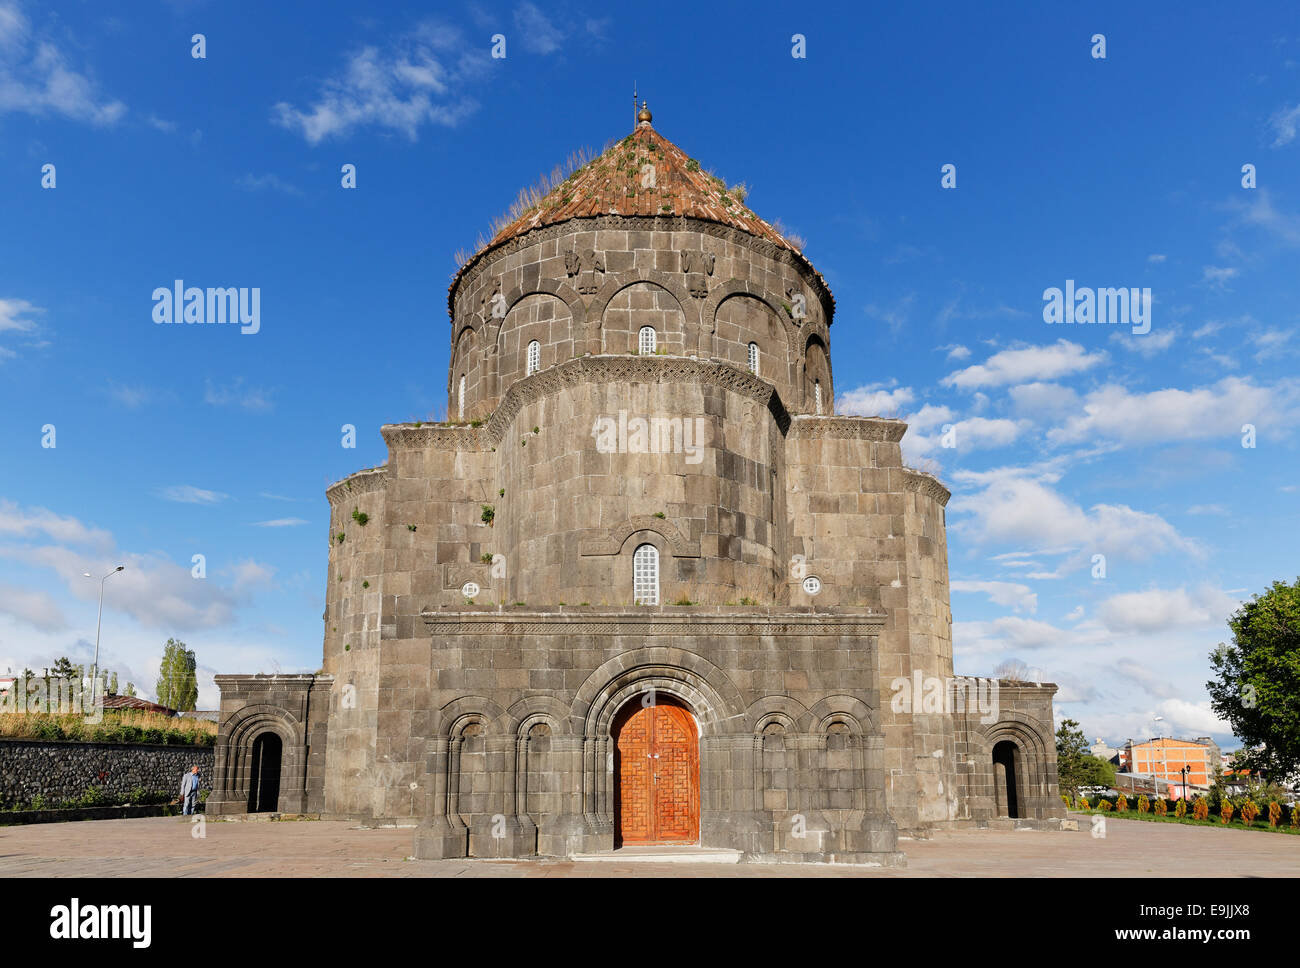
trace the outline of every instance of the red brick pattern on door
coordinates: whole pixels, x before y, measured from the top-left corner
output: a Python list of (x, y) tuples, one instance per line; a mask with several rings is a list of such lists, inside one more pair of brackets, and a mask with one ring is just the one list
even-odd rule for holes
[(619, 843), (631, 844), (660, 843), (694, 843), (699, 839), (699, 770), (698, 737), (692, 716), (680, 706), (665, 704), (643, 707), (635, 699), (616, 721), (615, 756), (616, 779), (615, 820)]

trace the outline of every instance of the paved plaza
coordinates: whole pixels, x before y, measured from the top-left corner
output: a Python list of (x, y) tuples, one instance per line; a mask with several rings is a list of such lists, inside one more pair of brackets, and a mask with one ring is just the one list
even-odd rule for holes
[(937, 833), (931, 840), (902, 840), (909, 865), (904, 870), (844, 866), (628, 862), (412, 860), (412, 828), (367, 829), (342, 821), (206, 822), (202, 839), (194, 837), (188, 818), (175, 817), (0, 827), (0, 877), (275, 877), (280, 876), (379, 877), (598, 877), (602, 876), (737, 877), (785, 876), (834, 877), (881, 877), (1078, 876), (1093, 877), (1300, 876), (1300, 836), (1111, 819), (1104, 840), (1090, 836), (1087, 817), (1080, 818), (1081, 831), (977, 830)]

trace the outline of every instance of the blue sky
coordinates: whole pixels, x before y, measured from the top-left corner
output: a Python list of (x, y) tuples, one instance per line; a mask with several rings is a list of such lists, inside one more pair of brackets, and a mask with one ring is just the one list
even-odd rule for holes
[[(1253, 4), (1248, 14), (1204, 4), (1094, 4), (1071, 11), (1039, 4), (802, 10), (782, 4), (656, 5), (653, 15), (600, 5), (447, 4), (434, 16), (417, 5), (149, 3), (0, 3), (0, 669), (44, 666), (63, 653), (90, 662), (98, 584), (79, 576), (128, 564), (107, 586), (102, 662), (151, 693), (164, 639), (179, 635), (199, 653), (205, 706), (216, 702), (211, 673), (315, 669), (319, 664), (326, 557), (326, 483), (386, 459), (379, 424), (428, 417), (445, 406), (449, 333), (445, 298), (456, 249), (467, 249), (523, 187), (583, 146), (595, 149), (630, 130), (632, 81), (651, 104), (657, 130), (727, 179), (749, 184), (751, 208), (798, 231), (838, 300), (831, 342), (840, 412), (901, 415), (912, 423), (904, 449), (953, 488), (948, 523), (957, 670), (979, 675), (1014, 657), (1062, 686), (1057, 711), (1112, 742), (1153, 731), (1231, 739), (1207, 708), (1208, 655), (1237, 601), (1295, 574), (1300, 255), (1300, 18), (1289, 4)], [(154, 325), (151, 293), (178, 278), (190, 285), (260, 287), (261, 331)], [(1152, 330), (1045, 324), (1042, 293), (1071, 279), (1081, 286), (1150, 288)], [(340, 188), (340, 166), (357, 165), (357, 189)], [(356, 450), (339, 446), (343, 423), (358, 427)], [(956, 165), (957, 188), (940, 187), (942, 165)], [(191, 578), (192, 555), (206, 556), (206, 579)], [(495, 33), (506, 35), (506, 58), (489, 56)], [(206, 36), (206, 58), (191, 57), (193, 33)], [(55, 164), (56, 188), (41, 188), (43, 165)], [(1257, 188), (1242, 187), (1242, 165), (1255, 165)], [(806, 37), (806, 58), (791, 57), (793, 34)], [(1093, 578), (1093, 554), (1106, 555), (1106, 578)], [(1255, 425), (1256, 447), (1242, 447), (1242, 425)], [(1106, 58), (1092, 57), (1095, 33), (1106, 35)], [(41, 447), (43, 426), (54, 425), (56, 447)]]

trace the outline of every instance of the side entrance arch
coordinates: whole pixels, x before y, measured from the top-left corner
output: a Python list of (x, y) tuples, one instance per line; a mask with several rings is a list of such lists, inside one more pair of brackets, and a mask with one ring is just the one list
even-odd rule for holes
[(278, 811), (283, 745), (277, 732), (269, 730), (257, 736), (253, 743), (249, 779), (248, 813)]
[(1026, 815), (1021, 809), (1020, 795), (1024, 782), (1021, 750), (1015, 743), (1009, 740), (1002, 740), (994, 745), (992, 756), (994, 768), (994, 790), (997, 817), (1017, 819)]
[(644, 705), (641, 695), (629, 700), (615, 717), (612, 731), (614, 742), (614, 804), (615, 846), (643, 844), (698, 843), (700, 836), (699, 731), (689, 710), (671, 695), (651, 693), (653, 704)]

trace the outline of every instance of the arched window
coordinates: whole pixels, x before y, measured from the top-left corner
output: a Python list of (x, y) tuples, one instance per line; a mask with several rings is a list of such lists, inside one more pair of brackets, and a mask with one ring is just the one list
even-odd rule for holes
[(538, 340), (533, 340), (528, 344), (527, 367), (526, 375), (531, 375), (540, 369), (540, 344)]
[(814, 403), (816, 415), (822, 415), (823, 411), (823, 402), (821, 385), (819, 380), (815, 380), (814, 385)]
[(759, 346), (752, 342), (748, 344), (748, 368), (751, 373), (755, 375), (759, 375)]
[(659, 605), (659, 552), (655, 546), (647, 543), (636, 548), (633, 559), (634, 573), (634, 602), (643, 605)]
[(639, 332), (638, 349), (640, 354), (644, 355), (648, 354), (652, 355), (655, 354), (657, 347), (657, 335), (655, 329), (650, 326), (642, 326)]
[(458, 394), (458, 419), (464, 419), (465, 411), (465, 400), (466, 376), (462, 374), (459, 381)]

